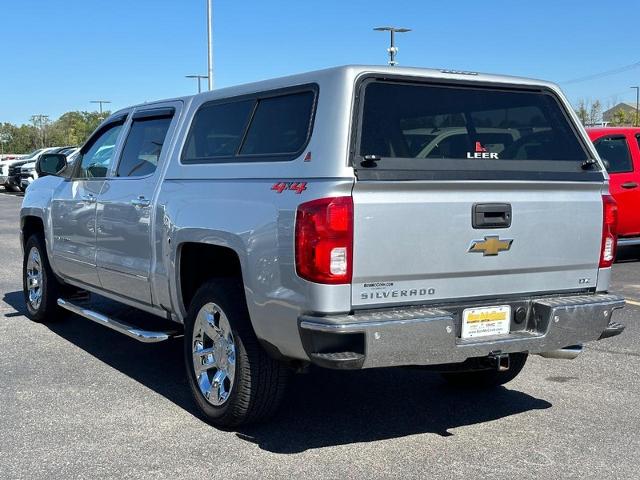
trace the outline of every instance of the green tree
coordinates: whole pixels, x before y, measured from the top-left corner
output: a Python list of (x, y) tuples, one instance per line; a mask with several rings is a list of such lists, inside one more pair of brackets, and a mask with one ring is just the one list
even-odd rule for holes
[(635, 124), (636, 118), (636, 110), (625, 110), (621, 108), (614, 112), (613, 116), (610, 122), (610, 126), (631, 126)]
[[(82, 145), (89, 136), (111, 112), (104, 113), (81, 111), (71, 111), (62, 115), (56, 120), (46, 125), (24, 124), (20, 126), (9, 123), (0, 123), (0, 131), (5, 133), (10, 140), (4, 146), (4, 151), (8, 153), (24, 154), (40, 147), (43, 141), (47, 147), (52, 146)], [(47, 128), (44, 132), (41, 128)]]
[(575, 109), (577, 115), (584, 126), (588, 123), (589, 116), (589, 112), (587, 108), (586, 103), (584, 99), (580, 99), (579, 101), (578, 99), (578, 104)]

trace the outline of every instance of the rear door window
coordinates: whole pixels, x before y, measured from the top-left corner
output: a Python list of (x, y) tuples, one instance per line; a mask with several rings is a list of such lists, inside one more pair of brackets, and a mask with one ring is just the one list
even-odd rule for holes
[[(590, 156), (556, 97), (549, 91), (504, 88), (381, 81), (365, 81), (364, 96), (361, 112), (356, 164), (361, 163), (377, 170), (459, 171), (494, 172), (502, 171), (537, 172), (543, 171), (583, 173), (582, 165)], [(365, 157), (375, 161), (364, 162)]]
[(633, 168), (629, 151), (629, 147), (625, 136), (620, 135), (618, 136), (609, 136), (598, 139), (594, 144), (598, 153), (605, 164), (609, 173), (620, 173), (633, 171)]
[(135, 115), (127, 137), (124, 146), (120, 161), (117, 170), (117, 176), (124, 177), (137, 177), (150, 175), (156, 171), (167, 132), (171, 123), (172, 118), (172, 114), (157, 117), (149, 116), (137, 119)]

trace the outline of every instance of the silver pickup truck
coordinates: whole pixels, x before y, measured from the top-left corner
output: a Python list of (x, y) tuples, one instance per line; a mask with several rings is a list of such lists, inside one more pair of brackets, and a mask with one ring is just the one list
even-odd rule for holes
[[(625, 300), (608, 292), (616, 245), (616, 205), (608, 193), (608, 178), (601, 160), (557, 85), (541, 81), (454, 71), (364, 66), (347, 66), (212, 91), (190, 97), (141, 104), (112, 114), (90, 137), (71, 166), (61, 154), (44, 155), (36, 165), (40, 177), (27, 191), (21, 211), (21, 237), (24, 250), (24, 294), (29, 314), (35, 321), (53, 321), (63, 311), (73, 312), (144, 342), (158, 342), (183, 335), (186, 370), (193, 395), (205, 419), (216, 425), (236, 425), (264, 418), (275, 411), (291, 373), (312, 364), (337, 370), (415, 365), (440, 371), (446, 380), (466, 386), (498, 386), (516, 377), (530, 353), (553, 358), (575, 358), (584, 343), (616, 335), (625, 328), (611, 319)], [(92, 292), (176, 323), (175, 331), (145, 329), (106, 315), (90, 303)]]

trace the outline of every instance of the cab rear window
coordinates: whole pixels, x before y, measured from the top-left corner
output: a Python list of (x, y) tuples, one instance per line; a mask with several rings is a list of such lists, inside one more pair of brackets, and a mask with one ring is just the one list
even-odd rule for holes
[(584, 172), (583, 166), (589, 155), (557, 99), (550, 92), (538, 90), (524, 90), (487, 87), (407, 83), (384, 81), (370, 81), (365, 83), (357, 150), (361, 166), (378, 169), (458, 171), (521, 171)]

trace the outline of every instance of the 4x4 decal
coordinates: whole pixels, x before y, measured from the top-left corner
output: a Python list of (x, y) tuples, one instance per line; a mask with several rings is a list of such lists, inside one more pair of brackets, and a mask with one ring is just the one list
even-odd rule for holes
[(271, 188), (271, 190), (275, 191), (280, 194), (287, 190), (293, 191), (297, 194), (300, 194), (307, 189), (307, 182), (276, 182)]

